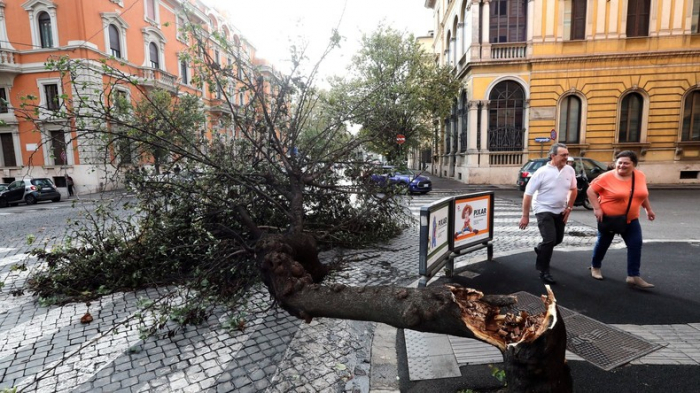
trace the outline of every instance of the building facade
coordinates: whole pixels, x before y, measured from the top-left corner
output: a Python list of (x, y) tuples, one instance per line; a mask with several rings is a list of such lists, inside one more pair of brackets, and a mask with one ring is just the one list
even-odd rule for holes
[(531, 158), (545, 157), (552, 142), (566, 142), (572, 155), (589, 157), (605, 163), (612, 162), (617, 151), (635, 150), (650, 183), (700, 183), (700, 0), (425, 0), (425, 6), (434, 10), (434, 29), (430, 35), (435, 61), (450, 66), (462, 83), (462, 92), (455, 99), (451, 115), (436, 124), (431, 167), (433, 173), (473, 184), (514, 184), (518, 167)]
[[(4, 184), (26, 176), (51, 178), (66, 196), (65, 176), (70, 175), (74, 179), (78, 193), (88, 193), (120, 186), (109, 181), (113, 177), (103, 165), (98, 165), (90, 146), (77, 135), (72, 123), (38, 115), (39, 122), (25, 121), (19, 114), (22, 103), (29, 97), (35, 97), (39, 107), (50, 109), (61, 105), (61, 101), (75, 99), (75, 86), (67, 86), (58, 73), (45, 68), (46, 60), (63, 56), (97, 63), (105, 59), (115, 60), (122, 71), (138, 80), (141, 86), (164, 89), (175, 94), (189, 93), (200, 97), (209, 116), (206, 127), (207, 137), (236, 137), (231, 122), (221, 121), (231, 113), (231, 107), (222, 100), (221, 89), (193, 84), (193, 65), (180, 57), (192, 43), (179, 31), (185, 21), (185, 7), (190, 21), (204, 26), (210, 34), (216, 31), (236, 48), (236, 52), (226, 51), (210, 36), (209, 55), (218, 62), (237, 65), (241, 68), (267, 68), (272, 72), (271, 67), (255, 56), (255, 49), (224, 15), (196, 0), (0, 0), (0, 127), (0, 179)], [(235, 91), (235, 86), (229, 86), (234, 105), (241, 105), (247, 100), (246, 93)], [(98, 72), (88, 78), (103, 78)]]

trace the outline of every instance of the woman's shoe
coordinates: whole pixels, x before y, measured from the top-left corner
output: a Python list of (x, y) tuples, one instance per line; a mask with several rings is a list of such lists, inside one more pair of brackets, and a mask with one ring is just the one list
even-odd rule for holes
[(591, 271), (591, 276), (595, 279), (599, 280), (603, 280), (604, 277), (602, 276), (601, 269), (599, 268), (589, 267), (589, 268)]
[(626, 283), (631, 286), (635, 286), (641, 288), (652, 288), (656, 287), (654, 285), (643, 280), (641, 277), (637, 276), (628, 276), (626, 279)]

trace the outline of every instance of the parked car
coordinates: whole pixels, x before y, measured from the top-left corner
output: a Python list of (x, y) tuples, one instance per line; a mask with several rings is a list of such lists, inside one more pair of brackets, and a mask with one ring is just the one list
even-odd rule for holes
[(6, 207), (9, 205), (15, 205), (23, 202), (29, 205), (37, 203), (39, 201), (50, 200), (54, 202), (60, 201), (61, 196), (52, 181), (47, 178), (25, 178), (23, 179), (14, 181), (7, 186), (7, 190), (0, 191), (0, 207)]
[(406, 185), (409, 193), (417, 193), (426, 194), (432, 190), (432, 183), (429, 177), (422, 175), (421, 172), (415, 172), (409, 169), (399, 170), (392, 166), (381, 167), (380, 173), (372, 175), (372, 179), (381, 185), (390, 184)]
[(4, 183), (0, 183), (0, 192), (7, 190), (8, 184)]
[[(583, 170), (589, 182), (602, 173), (607, 171), (607, 165), (592, 159), (584, 157), (569, 157), (572, 158), (577, 175), (580, 175)], [(527, 162), (520, 168), (516, 182), (516, 184), (522, 192), (524, 191), (530, 178), (535, 172), (537, 170), (548, 162), (550, 158), (541, 158), (539, 159), (532, 159)]]

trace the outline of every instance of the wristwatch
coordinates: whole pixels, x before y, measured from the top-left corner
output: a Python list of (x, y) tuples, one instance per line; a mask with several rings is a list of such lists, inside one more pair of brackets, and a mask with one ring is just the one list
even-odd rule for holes
[(572, 210), (572, 207), (570, 206), (568, 206), (564, 209), (568, 210)]

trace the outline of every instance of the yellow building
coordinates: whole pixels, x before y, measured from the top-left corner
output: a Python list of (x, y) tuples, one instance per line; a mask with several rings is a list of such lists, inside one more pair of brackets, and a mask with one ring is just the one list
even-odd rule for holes
[(438, 62), (451, 66), (464, 88), (455, 100), (452, 113), (436, 130), (431, 169), (433, 173), (473, 184), (514, 184), (517, 170), (527, 159), (544, 157), (553, 141), (566, 143), (571, 153), (610, 163), (618, 150), (634, 150), (640, 158), (639, 168), (646, 172), (649, 183), (700, 183), (700, 0), (425, 0), (425, 6), (434, 10), (434, 30), (432, 34), (432, 47)]
[[(58, 72), (47, 70), (44, 65), (47, 59), (67, 56), (74, 60), (97, 61), (112, 58), (111, 63), (147, 89), (160, 88), (169, 91), (174, 95), (188, 93), (200, 97), (209, 115), (206, 130), (208, 137), (236, 137), (230, 122), (220, 120), (230, 115), (231, 109), (221, 98), (221, 88), (198, 87), (193, 83), (194, 65), (180, 57), (191, 44), (179, 30), (185, 22), (185, 8), (192, 23), (201, 24), (210, 33), (217, 32), (236, 48), (235, 53), (229, 53), (213, 38), (208, 43), (212, 58), (225, 64), (235, 64), (244, 69), (255, 68), (267, 75), (274, 70), (255, 55), (255, 49), (225, 16), (197, 0), (0, 0), (0, 128), (0, 179), (3, 184), (28, 176), (52, 178), (65, 196), (65, 175), (71, 175), (80, 194), (112, 188), (110, 169), (100, 165), (89, 145), (75, 131), (73, 123), (40, 116), (37, 124), (26, 121), (19, 115), (23, 97), (37, 97), (36, 104), (43, 108), (60, 107), (62, 100), (75, 100), (75, 86), (67, 85)], [(236, 91), (236, 86), (226, 86), (236, 107), (248, 101), (247, 92)], [(105, 76), (96, 74), (88, 77), (100, 80)], [(138, 93), (134, 88), (123, 93), (129, 95)]]

